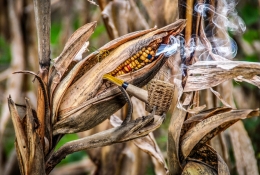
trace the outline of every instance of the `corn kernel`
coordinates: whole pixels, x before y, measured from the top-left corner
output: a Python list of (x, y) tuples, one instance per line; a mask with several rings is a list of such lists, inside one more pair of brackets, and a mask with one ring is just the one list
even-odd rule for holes
[(135, 67), (130, 63), (128, 66), (132, 69)]
[(124, 68), (124, 70), (127, 72), (131, 71), (127, 68), (127, 67), (126, 65)]
[(136, 66), (136, 64), (133, 60), (130, 64), (134, 67)]
[(146, 54), (144, 51), (142, 55), (146, 58), (148, 56), (147, 52)]
[(142, 55), (142, 56), (139, 58), (143, 61), (147, 58)]

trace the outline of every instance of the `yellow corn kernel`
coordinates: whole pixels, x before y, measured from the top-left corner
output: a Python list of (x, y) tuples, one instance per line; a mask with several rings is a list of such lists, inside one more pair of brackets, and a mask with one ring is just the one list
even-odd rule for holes
[(142, 51), (137, 52), (141, 55), (142, 53)]
[(142, 55), (146, 58), (148, 56), (147, 52), (146, 54), (144, 51)]
[(150, 61), (149, 59), (145, 59), (144, 62), (147, 63)]
[(141, 68), (143, 66), (140, 64), (136, 66), (139, 68)]
[(146, 64), (143, 62), (139, 64), (143, 65), (141, 66), (144, 66)]
[(150, 51), (150, 53), (153, 57), (155, 54), (155, 53), (152, 49), (152, 51)]
[(129, 66), (132, 70), (134, 67), (130, 62)]
[(144, 60), (147, 58), (142, 55), (140, 58), (140, 59), (144, 61)]
[(134, 61), (133, 60), (130, 64), (131, 68), (134, 68), (136, 65)]
[(145, 50), (145, 53), (149, 54), (150, 53), (149, 50)]
[(145, 50), (145, 48), (142, 48), (142, 52), (146, 51)]
[(127, 67), (126, 65), (124, 68), (125, 71), (129, 72), (130, 71)]
[(139, 60), (135, 60), (136, 65), (137, 65), (141, 64), (137, 61)]
[(152, 48), (150, 47), (147, 48), (149, 49), (147, 50), (152, 51)]
[(138, 53), (135, 54), (137, 55), (135, 56), (140, 57), (140, 54)]

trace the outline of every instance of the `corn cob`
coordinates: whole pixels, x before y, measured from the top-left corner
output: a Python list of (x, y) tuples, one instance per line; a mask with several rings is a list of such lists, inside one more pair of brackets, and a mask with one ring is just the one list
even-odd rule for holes
[(155, 54), (158, 47), (158, 45), (157, 44), (153, 44), (152, 46), (145, 47), (133, 55), (124, 62), (118, 66), (115, 70), (109, 73), (110, 74), (113, 76), (119, 76), (130, 72), (135, 71), (141, 68), (150, 63), (154, 60)]

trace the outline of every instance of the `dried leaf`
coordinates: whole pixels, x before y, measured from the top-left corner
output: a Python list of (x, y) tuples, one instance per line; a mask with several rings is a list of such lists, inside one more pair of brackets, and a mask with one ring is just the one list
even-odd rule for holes
[(210, 146), (206, 144), (202, 145), (200, 145), (202, 146), (195, 150), (194, 151), (186, 160), (191, 160), (199, 162), (202, 164), (204, 164), (210, 167), (214, 170), (217, 171), (218, 169), (218, 161), (217, 152)]
[(70, 37), (65, 45), (65, 46), (62, 52), (55, 60), (54, 66), (55, 68), (60, 74), (62, 76), (66, 70), (70, 63), (74, 57), (82, 47), (94, 31), (94, 30), (96, 26), (97, 22), (93, 22), (86, 24), (75, 31)]
[(236, 162), (236, 166), (237, 172), (240, 175), (248, 175), (246, 174), (255, 175), (259, 175), (257, 164), (257, 162), (251, 141), (244, 127), (242, 121), (238, 122), (234, 125), (229, 128), (230, 136)]
[(202, 111), (202, 110), (206, 108), (206, 105), (202, 105), (204, 106), (195, 107), (191, 109), (189, 109), (186, 111), (192, 114), (196, 114)]
[(61, 166), (54, 169), (50, 174), (51, 175), (63, 175), (82, 174), (86, 174), (93, 175), (96, 171), (97, 167), (90, 159), (86, 158), (82, 159), (84, 160), (79, 161), (74, 163), (74, 162), (67, 165)]
[(181, 164), (179, 161), (179, 143), (182, 126), (186, 115), (186, 112), (176, 107), (173, 113), (172, 112), (171, 121), (168, 130), (168, 138), (167, 153), (169, 169), (169, 173), (173, 175), (177, 175), (180, 174), (182, 167), (181, 169)]
[[(134, 144), (142, 150), (147, 153), (151, 156), (153, 156), (158, 163), (164, 168), (165, 172), (165, 174), (168, 170), (166, 163), (162, 154), (159, 147), (158, 146), (152, 133), (149, 133), (148, 135), (141, 138), (136, 138), (138, 139), (133, 140)], [(110, 122), (114, 128), (115, 127), (119, 126), (122, 124), (122, 120), (116, 116), (114, 115), (113, 114), (110, 118)]]
[(133, 141), (137, 147), (138, 147), (145, 152), (154, 157), (159, 164), (164, 168), (165, 172), (165, 174), (168, 170), (166, 163), (162, 154), (159, 147), (158, 146), (156, 142), (152, 133), (149, 133), (147, 136), (133, 140)]
[(231, 108), (221, 107), (217, 107), (219, 108), (214, 108), (206, 110), (203, 111), (196, 115), (189, 118), (190, 119), (185, 120), (184, 124), (187, 124), (195, 122), (199, 122), (214, 115), (216, 115), (220, 113), (226, 112), (231, 110)]
[(211, 88), (210, 89), (213, 94), (215, 94), (216, 97), (226, 106), (231, 108), (231, 106), (221, 97), (220, 93), (219, 93)]
[(158, 121), (154, 121), (154, 117), (150, 115), (148, 116), (138, 118), (135, 120), (128, 123), (115, 128), (109, 129), (87, 137), (73, 141), (67, 143), (61, 147), (55, 152), (50, 156), (46, 163), (46, 172), (49, 173), (54, 167), (57, 163), (58, 163), (67, 155), (80, 150), (93, 148), (105, 146), (117, 143), (125, 142), (131, 140), (141, 137), (145, 136), (159, 127), (164, 119), (163, 115)]
[[(228, 144), (226, 139), (225, 138), (225, 134), (227, 133), (223, 132), (221, 133), (220, 133), (216, 136), (210, 140), (210, 144), (216, 151), (219, 155), (219, 156), (223, 158), (224, 162), (226, 162), (229, 166), (231, 162), (230, 163), (229, 152), (228, 154), (229, 148), (230, 146)], [(231, 168), (230, 165), (229, 168)]]
[[(237, 61), (222, 62), (220, 61), (199, 61), (192, 65), (193, 66), (188, 67), (187, 79), (186, 84), (184, 88), (184, 92), (194, 91), (206, 89), (213, 87), (227, 80), (231, 79), (238, 78), (241, 80), (245, 79), (250, 80), (254, 79), (254, 83), (255, 82), (259, 81), (259, 77), (255, 75), (260, 74), (260, 63), (245, 62)], [(239, 78), (243, 76), (243, 79)]]
[(42, 78), (33, 72), (29, 71), (16, 71), (18, 72), (14, 72), (14, 74), (18, 73), (22, 73), (27, 74), (34, 75), (36, 79), (37, 79), (39, 83), (38, 94), (37, 116), (39, 123), (40, 126), (38, 130), (39, 134), (39, 137), (41, 137), (41, 141), (43, 146), (44, 146), (44, 137), (45, 137), (49, 140), (47, 141), (51, 141), (52, 135), (50, 125), (49, 126), (50, 122), (49, 120), (50, 118), (50, 108), (49, 100), (47, 92), (47, 87), (45, 83), (43, 82)]
[(40, 140), (35, 128), (35, 123), (33, 114), (31, 106), (29, 102), (29, 99), (25, 99), (26, 103), (26, 114), (27, 123), (26, 121), (27, 127), (26, 125), (27, 133), (27, 138), (29, 154), (29, 157), (27, 165), (28, 165), (29, 174), (37, 174), (40, 172), (43, 174), (45, 174), (45, 163), (44, 154)]
[(15, 105), (10, 96), (8, 99), (8, 104), (10, 112), (10, 113), (13, 123), (16, 136), (17, 150), (16, 148), (17, 154), (18, 155), (20, 155), (21, 159), (19, 159), (19, 163), (20, 167), (22, 167), (23, 172), (27, 173), (28, 169), (27, 167), (23, 167), (23, 164), (27, 164), (29, 154), (29, 150), (27, 140), (26, 133), (24, 130), (22, 122), (18, 113)]
[(78, 71), (80, 71), (79, 67), (81, 67), (84, 62), (81, 61), (73, 67), (73, 68), (64, 79), (60, 82), (56, 88), (56, 90), (53, 95), (52, 106), (52, 123), (56, 123), (57, 119), (58, 110), (60, 105), (61, 100), (65, 93), (67, 89), (70, 85), (73, 80), (73, 78), (77, 75)]
[(206, 142), (217, 134), (222, 131), (235, 122), (240, 119), (244, 119), (253, 115), (255, 115), (259, 114), (259, 110), (232, 110), (230, 111), (215, 115), (200, 122), (188, 131), (185, 134), (181, 139), (182, 139), (181, 144), (181, 149), (185, 159), (188, 155), (189, 155), (194, 147), (199, 143), (201, 143), (201, 144)]
[(217, 154), (218, 158), (218, 175), (230, 175), (229, 169), (227, 165), (219, 154)]
[(73, 60), (76, 55), (80, 50), (84, 44), (86, 42), (93, 32), (95, 27), (96, 27), (96, 22), (92, 22), (85, 25), (81, 27), (73, 33), (69, 39), (68, 40), (62, 52), (55, 60), (54, 67), (53, 65), (52, 70), (50, 74), (52, 76), (49, 78), (50, 82), (50, 91), (51, 95), (54, 92), (55, 88), (60, 81), (66, 71), (70, 71), (68, 69)]
[(188, 161), (188, 162), (184, 168), (182, 174), (183, 175), (191, 175), (189, 174), (196, 175), (217, 175), (217, 172), (213, 170), (213, 169), (208, 166), (198, 162), (192, 161)]

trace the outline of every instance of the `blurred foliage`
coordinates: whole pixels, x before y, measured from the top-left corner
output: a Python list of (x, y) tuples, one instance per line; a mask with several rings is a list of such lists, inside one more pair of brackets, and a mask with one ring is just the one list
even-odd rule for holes
[(0, 70), (3, 68), (1, 68), (3, 65), (7, 65), (9, 64), (11, 60), (11, 56), (10, 47), (7, 41), (1, 36), (0, 37), (0, 65), (1, 65)]

